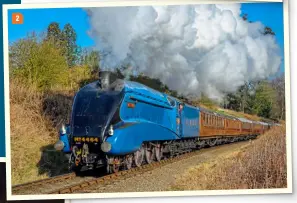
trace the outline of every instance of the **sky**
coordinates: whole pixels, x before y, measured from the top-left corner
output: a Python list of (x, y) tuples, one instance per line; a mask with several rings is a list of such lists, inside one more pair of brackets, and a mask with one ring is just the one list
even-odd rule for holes
[[(88, 31), (90, 27), (88, 16), (84, 10), (80, 8), (64, 8), (62, 9), (35, 9), (13, 10), (8, 11), (8, 17), (9, 41), (10, 43), (19, 39), (26, 37), (27, 34), (33, 32), (44, 32), (49, 24), (54, 21), (59, 23), (61, 28), (67, 23), (69, 23), (73, 26), (77, 33), (77, 44), (83, 47), (88, 47), (96, 45), (92, 38), (88, 35)], [(271, 27), (276, 34), (276, 40), (282, 51), (282, 58), (284, 55), (284, 43), (283, 10), (282, 3), (243, 3), (241, 7), (242, 14), (247, 13), (249, 21), (260, 21), (265, 25)], [(24, 24), (20, 25), (13, 25), (11, 17), (13, 12), (21, 12), (24, 17)], [(282, 61), (281, 68), (281, 72), (285, 71), (284, 70), (284, 65)]]
[[(282, 51), (282, 57), (284, 57), (284, 33), (283, 12), (283, 7), (282, 3), (244, 3), (246, 4), (242, 4), (242, 13), (247, 13), (248, 15), (248, 19), (252, 21), (259, 21), (263, 23), (265, 25), (270, 27), (275, 32), (276, 36), (275, 35), (278, 44), (280, 47)], [(284, 62), (282, 62), (281, 67), (281, 72), (285, 71), (284, 70)]]

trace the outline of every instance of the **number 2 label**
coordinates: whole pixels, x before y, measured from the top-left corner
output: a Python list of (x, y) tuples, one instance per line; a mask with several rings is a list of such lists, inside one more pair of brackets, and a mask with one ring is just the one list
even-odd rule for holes
[(12, 16), (12, 24), (23, 24), (23, 19), (24, 21), (23, 15), (20, 13), (13, 13)]

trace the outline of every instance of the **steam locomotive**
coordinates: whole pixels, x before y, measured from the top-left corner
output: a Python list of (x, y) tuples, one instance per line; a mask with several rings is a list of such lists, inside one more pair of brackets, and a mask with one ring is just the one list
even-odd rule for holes
[(223, 115), (201, 108), (192, 106), (166, 94), (157, 91), (139, 83), (117, 79), (113, 73), (106, 71), (99, 72), (99, 80), (85, 86), (77, 92), (73, 104), (70, 124), (61, 126), (59, 141), (55, 145), (55, 149), (62, 151), (69, 156), (69, 164), (72, 170), (91, 170), (100, 167), (106, 167), (107, 173), (113, 173), (123, 169), (129, 169), (132, 167), (138, 167), (144, 164), (170, 157), (177, 156), (182, 153), (192, 151), (203, 147), (245, 140), (252, 139), (268, 130), (271, 126), (271, 124)]

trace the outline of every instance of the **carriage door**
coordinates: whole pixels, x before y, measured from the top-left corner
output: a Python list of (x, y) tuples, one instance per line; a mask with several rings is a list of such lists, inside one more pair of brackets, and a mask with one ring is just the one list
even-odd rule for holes
[(176, 119), (177, 133), (179, 137), (182, 137), (183, 135), (183, 129), (182, 122), (183, 124), (182, 116), (183, 118), (182, 114), (183, 116), (184, 105), (180, 103), (177, 103), (177, 108)]

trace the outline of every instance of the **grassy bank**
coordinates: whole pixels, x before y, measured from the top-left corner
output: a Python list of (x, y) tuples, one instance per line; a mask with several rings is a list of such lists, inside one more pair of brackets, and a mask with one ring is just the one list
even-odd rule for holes
[(178, 177), (176, 181), (168, 190), (212, 190), (235, 189), (251, 189), (274, 188), (287, 188), (286, 163), (286, 143), (285, 130), (284, 126), (279, 128), (275, 128), (262, 135), (252, 142), (247, 147), (226, 156), (219, 157), (214, 161), (191, 168), (185, 172), (182, 176)]
[(10, 107), (11, 129), (11, 149), (12, 171), (12, 184), (18, 184), (43, 178), (63, 172), (66, 169), (60, 164), (64, 161), (62, 155), (53, 151), (53, 144), (58, 138), (58, 128), (62, 122), (67, 122), (71, 107), (73, 93), (69, 92), (56, 92), (55, 94), (50, 91), (46, 93), (36, 91), (34, 88), (26, 86), (15, 81), (11, 81), (10, 86)]

